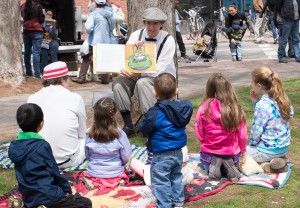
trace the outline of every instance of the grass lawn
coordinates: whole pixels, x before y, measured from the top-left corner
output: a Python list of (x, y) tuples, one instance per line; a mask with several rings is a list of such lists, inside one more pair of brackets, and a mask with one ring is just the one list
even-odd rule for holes
[[(293, 105), (295, 113), (294, 118), (291, 122), (292, 143), (289, 150), (288, 157), (290, 162), (294, 163), (292, 169), (292, 173), (286, 185), (281, 189), (269, 189), (255, 186), (237, 185), (232, 185), (228, 186), (222, 191), (215, 195), (196, 201), (187, 203), (185, 207), (194, 208), (202, 207), (200, 208), (212, 207), (216, 208), (237, 207), (249, 208), (256, 207), (282, 207), (293, 208), (300, 207), (300, 153), (300, 79), (293, 80), (288, 80), (284, 82), (285, 89)], [(195, 116), (197, 109), (203, 98), (193, 98), (191, 99), (194, 109), (194, 113), (189, 125), (187, 126), (188, 144), (189, 152), (199, 152), (199, 144), (194, 131)], [(253, 120), (253, 108), (249, 96), (250, 87), (245, 87), (237, 89), (237, 94), (243, 108), (246, 113), (248, 128)], [(4, 169), (0, 169), (0, 196), (12, 189), (16, 184), (15, 175), (13, 169), (6, 170)], [(145, 139), (138, 137), (130, 138), (131, 143), (134, 144), (143, 145)]]

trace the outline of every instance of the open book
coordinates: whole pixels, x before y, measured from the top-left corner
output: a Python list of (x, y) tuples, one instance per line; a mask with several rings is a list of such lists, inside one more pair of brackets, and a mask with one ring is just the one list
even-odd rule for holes
[(128, 71), (128, 72), (137, 73), (151, 72), (156, 73), (156, 45), (151, 43), (152, 44), (144, 44), (139, 50), (135, 45), (131, 44), (122, 45), (118, 44), (96, 44), (93, 48), (93, 70), (94, 74), (101, 73), (119, 73), (122, 68)]

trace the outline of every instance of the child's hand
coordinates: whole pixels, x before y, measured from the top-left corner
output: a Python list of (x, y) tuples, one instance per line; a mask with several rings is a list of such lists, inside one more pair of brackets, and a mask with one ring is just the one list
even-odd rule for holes
[(236, 43), (235, 39), (231, 39), (231, 44), (236, 45)]
[(250, 98), (252, 102), (258, 102), (259, 98), (259, 96), (253, 89), (251, 90), (250, 91)]

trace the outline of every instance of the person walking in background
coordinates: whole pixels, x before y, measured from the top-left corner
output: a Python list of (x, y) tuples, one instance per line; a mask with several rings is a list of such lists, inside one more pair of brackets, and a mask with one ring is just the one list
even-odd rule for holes
[(102, 192), (108, 192), (121, 184), (123, 185), (129, 182), (129, 172), (125, 170), (125, 166), (129, 160), (132, 152), (130, 143), (126, 135), (122, 130), (118, 128), (117, 119), (117, 107), (115, 102), (110, 98), (102, 98), (97, 101), (93, 107), (94, 113), (94, 122), (91, 128), (87, 130), (87, 136), (85, 144), (85, 152), (86, 158), (90, 161), (86, 171), (83, 172), (81, 176), (83, 182), (88, 189), (97, 189)]
[(201, 145), (200, 150), (200, 158), (205, 170), (208, 174), (209, 178), (214, 178), (221, 179), (223, 174), (226, 174), (229, 180), (236, 181), (240, 179), (241, 175), (237, 168), (237, 164), (242, 154), (246, 154), (246, 146), (248, 138), (247, 133), (246, 116), (238, 101), (231, 84), (222, 74), (217, 73), (210, 76), (206, 85), (206, 96), (204, 101), (198, 109), (196, 116), (195, 130), (198, 139)]
[(236, 19), (235, 18), (232, 22), (232, 23), (231, 27), (227, 28), (222, 28), (226, 33), (230, 33), (232, 38), (234, 41), (235, 42), (231, 42), (230, 46), (232, 58), (232, 61), (242, 61), (242, 47), (241, 42), (244, 34), (247, 28), (247, 26), (245, 23), (245, 22), (240, 23), (240, 20)]
[(77, 166), (83, 162), (85, 158), (84, 150), (86, 126), (86, 118), (85, 105), (81, 96), (77, 93), (73, 93), (66, 88), (69, 86), (68, 69), (65, 62), (58, 61), (47, 65), (44, 69), (43, 84), (43, 88), (29, 97), (27, 101), (29, 103), (34, 103), (38, 105), (42, 108), (45, 117), (44, 122), (44, 127), (40, 133), (50, 144), (53, 152), (54, 157), (60, 169)]
[(286, 159), (286, 155), (291, 142), (290, 121), (293, 117), (294, 112), (289, 99), (285, 92), (281, 79), (277, 73), (266, 67), (258, 67), (252, 71), (251, 76), (253, 89), (250, 92), (250, 98), (254, 105), (254, 118), (251, 127), (249, 147), (247, 145), (247, 153), (256, 161), (260, 163), (265, 162), (268, 163), (262, 165), (263, 169), (267, 172), (279, 173), (280, 172), (287, 172)]
[(268, 8), (267, 12), (269, 24), (271, 25), (271, 28), (274, 41), (273, 43), (275, 44), (279, 43), (278, 42), (277, 30), (274, 22), (274, 11), (273, 11), (269, 8)]
[(264, 1), (262, 0), (253, 0), (253, 6), (255, 10), (256, 14), (256, 20), (255, 24), (254, 33), (255, 37), (254, 42), (259, 44), (260, 43), (265, 43), (264, 38), (267, 22), (268, 24), (268, 17), (266, 13), (263, 13), (262, 17), (261, 14), (261, 13), (263, 9), (264, 5)]
[[(38, 0), (26, 0), (26, 2), (21, 5), (21, 15), (23, 19), (23, 32), (24, 54), (24, 60), (26, 72), (26, 76), (32, 76), (35, 78), (40, 78), (40, 57), (41, 47), (43, 36), (43, 29), (42, 24), (44, 23), (45, 17), (43, 13), (42, 7)], [(31, 60), (31, 53), (32, 55), (32, 59), (33, 63), (34, 73), (32, 73)]]
[[(97, 8), (89, 14), (85, 26), (86, 26), (86, 30), (88, 34), (88, 39), (86, 43), (89, 47), (88, 54), (82, 57), (83, 58), (82, 63), (79, 74), (79, 78), (72, 80), (73, 81), (80, 84), (84, 84), (86, 80), (87, 70), (88, 72), (89, 67), (92, 62), (93, 58), (93, 46), (99, 43), (106, 44), (111, 44), (116, 43), (116, 38), (114, 43), (111, 37), (115, 25), (115, 21), (113, 18), (113, 12), (112, 8), (107, 6), (106, 0), (95, 0)], [(102, 75), (101, 84), (109, 84), (109, 74)]]
[(42, 67), (41, 72), (43, 72), (44, 67), (49, 64), (48, 63), (48, 52), (50, 51), (51, 58), (51, 62), (55, 62), (58, 61), (57, 53), (58, 51), (59, 46), (58, 37), (58, 30), (56, 24), (55, 16), (53, 10), (49, 9), (45, 9), (45, 21), (43, 25), (44, 31), (44, 36), (42, 44), (41, 54), (42, 58)]
[(149, 109), (144, 119), (139, 126), (139, 130), (146, 136), (148, 137), (147, 144), (147, 149), (151, 152), (153, 152), (153, 156), (150, 169), (151, 173), (151, 180), (152, 194), (157, 198), (156, 207), (160, 208), (183, 207), (184, 203), (184, 190), (182, 172), (181, 173), (183, 158), (182, 149), (187, 143), (186, 126), (189, 122), (193, 112), (192, 102), (186, 100), (180, 101), (174, 99), (178, 92), (178, 88), (176, 86), (176, 80), (174, 76), (168, 73), (161, 73), (154, 79), (154, 96), (158, 99), (154, 106)]
[(178, 10), (180, 5), (180, 2), (177, 0), (175, 2), (175, 15), (176, 31), (176, 40), (179, 47), (179, 49), (181, 53), (181, 58), (188, 58), (188, 56), (186, 54), (186, 50), (181, 33), (181, 29), (183, 17), (181, 16), (180, 15)]
[(282, 27), (279, 45), (278, 57), (279, 63), (286, 63), (288, 62), (286, 56), (286, 46), (288, 41), (288, 37), (291, 36), (291, 42), (293, 46), (295, 58), (296, 62), (300, 62), (299, 36), (299, 30), (300, 8), (300, 0), (278, 0), (278, 4), (282, 6), (279, 8), (282, 20)]
[[(80, 208), (91, 208), (92, 204), (91, 200), (78, 194), (72, 195), (72, 191), (69, 182), (61, 176), (50, 146), (39, 133), (44, 124), (44, 115), (42, 110), (38, 105), (31, 103), (26, 103), (19, 107), (16, 114), (17, 122), (22, 131), (18, 133), (17, 139), (11, 143), (8, 152), (10, 158), (14, 164), (16, 176), (18, 183), (18, 188), (22, 196), (22, 198), (26, 207), (38, 207), (59, 208), (67, 207)], [(12, 207), (17, 207), (14, 202)], [(20, 203), (18, 207), (23, 207)]]
[(237, 6), (235, 4), (231, 4), (228, 8), (228, 18), (225, 19), (225, 24), (226, 28), (222, 28), (226, 33), (228, 37), (229, 41), (229, 45), (232, 55), (232, 61), (242, 61), (241, 41), (245, 33), (247, 26), (243, 24), (248, 21), (244, 12), (238, 10)]

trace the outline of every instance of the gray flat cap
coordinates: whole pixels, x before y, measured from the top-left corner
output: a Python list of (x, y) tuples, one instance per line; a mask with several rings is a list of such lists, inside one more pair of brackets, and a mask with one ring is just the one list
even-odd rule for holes
[(161, 22), (161, 21), (164, 22), (167, 20), (167, 15), (160, 9), (155, 7), (152, 7), (145, 9), (142, 14), (142, 18), (144, 21)]

